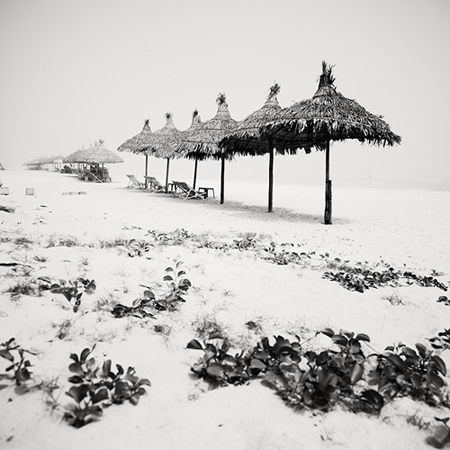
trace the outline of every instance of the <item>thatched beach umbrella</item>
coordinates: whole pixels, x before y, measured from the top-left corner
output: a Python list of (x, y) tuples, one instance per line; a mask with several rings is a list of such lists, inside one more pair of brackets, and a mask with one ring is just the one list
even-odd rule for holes
[[(118, 147), (118, 151), (130, 152), (136, 154), (142, 154), (144, 150), (146, 150), (148, 146), (148, 139), (152, 134), (148, 119), (144, 122), (144, 126), (140, 133), (139, 133), (126, 141)], [(149, 154), (145, 153), (145, 176), (148, 177), (148, 158)], [(145, 177), (145, 187), (147, 188), (148, 181)]]
[(154, 132), (151, 137), (145, 140), (145, 153), (160, 158), (164, 158), (167, 160), (166, 169), (166, 181), (165, 179), (166, 192), (168, 191), (169, 177), (170, 159), (178, 156), (176, 149), (176, 143), (181, 131), (177, 129), (173, 121), (173, 114), (169, 112), (165, 114), (166, 122), (163, 128)]
[(104, 165), (105, 164), (122, 163), (124, 162), (121, 157), (110, 150), (106, 149), (104, 145), (103, 146), (104, 141), (100, 139), (96, 144), (85, 151), (81, 156), (83, 162), (90, 164), (100, 164)]
[(332, 74), (332, 67), (323, 62), (321, 74), (317, 91), (311, 99), (304, 100), (284, 109), (279, 113), (278, 117), (269, 123), (265, 130), (277, 140), (277, 148), (291, 150), (313, 146), (317, 149), (325, 151), (326, 168), (325, 173), (326, 184), (324, 224), (332, 224), (332, 184), (330, 178), (330, 142), (354, 139), (371, 144), (386, 146), (392, 146), (401, 142), (401, 138), (391, 131), (390, 127), (382, 118), (367, 111), (354, 100), (348, 99), (338, 92), (333, 84), (335, 80)]
[[(179, 136), (179, 143), (182, 143), (185, 139), (189, 137), (190, 133), (194, 130), (202, 123), (201, 120), (199, 113), (197, 109), (195, 109), (192, 114), (192, 119), (190, 127), (186, 130), (182, 131), (180, 135)], [(199, 159), (195, 158), (194, 169), (193, 183), (193, 187), (194, 191), (196, 189), (197, 173), (198, 164), (198, 160)], [(180, 156), (180, 152), (176, 152), (179, 154)]]
[(178, 150), (186, 157), (190, 159), (204, 160), (209, 158), (219, 160), (221, 160), (221, 188), (220, 203), (223, 204), (224, 200), (224, 186), (225, 160), (232, 159), (232, 155), (227, 155), (225, 151), (219, 147), (219, 143), (230, 130), (235, 127), (237, 122), (231, 118), (226, 101), (225, 94), (219, 94), (217, 99), (218, 107), (216, 115), (211, 119), (198, 125), (183, 137), (183, 141), (178, 146)]
[(67, 164), (70, 163), (78, 163), (82, 162), (82, 156), (86, 150), (83, 146), (83, 149), (79, 149), (76, 151), (70, 154), (63, 159), (63, 163)]
[[(275, 144), (275, 139), (262, 131), (264, 126), (269, 122), (277, 117), (281, 110), (281, 107), (278, 102), (277, 96), (280, 91), (280, 87), (276, 82), (270, 89), (268, 97), (263, 107), (249, 115), (227, 134), (219, 144), (228, 154), (239, 154), (243, 156), (253, 156), (269, 154), (268, 212), (272, 212), (273, 208), (273, 175)], [(280, 154), (286, 154), (285, 150), (282, 148), (276, 152)], [(287, 151), (290, 153), (296, 153), (296, 149)]]

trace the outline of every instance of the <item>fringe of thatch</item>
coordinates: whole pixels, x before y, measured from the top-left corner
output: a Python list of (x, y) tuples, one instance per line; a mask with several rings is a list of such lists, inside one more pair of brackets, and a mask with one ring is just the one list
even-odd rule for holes
[(225, 96), (222, 92), (217, 98), (218, 109), (216, 115), (211, 119), (187, 130), (181, 136), (176, 146), (178, 154), (190, 159), (204, 160), (209, 158), (214, 159), (220, 159), (225, 156), (231, 159), (230, 155), (225, 155), (223, 151), (218, 145), (227, 132), (236, 126), (236, 121), (231, 118)]
[(147, 151), (146, 152), (158, 158), (172, 158), (181, 156), (177, 153), (176, 145), (181, 131), (176, 128), (173, 119), (173, 114), (169, 112), (165, 113), (166, 123), (163, 128), (154, 132), (151, 143)]
[(122, 163), (124, 162), (122, 158), (111, 151), (105, 148), (104, 141), (100, 139), (98, 143), (89, 149), (85, 151), (82, 156), (83, 160), (78, 162), (83, 162), (93, 164), (103, 164)]
[(347, 98), (338, 92), (333, 84), (335, 79), (332, 73), (332, 67), (323, 62), (318, 90), (311, 99), (301, 101), (281, 111), (278, 116), (267, 124), (263, 131), (272, 135), (277, 148), (288, 150), (310, 146), (322, 151), (326, 146), (327, 141), (341, 141), (349, 139), (356, 139), (360, 141), (382, 146), (399, 144), (402, 138), (391, 131), (390, 127), (382, 118), (369, 112), (355, 101)]
[(149, 124), (149, 120), (147, 119), (144, 124), (144, 126), (141, 132), (126, 141), (118, 147), (118, 151), (123, 151), (135, 153), (137, 154), (142, 152), (146, 148), (147, 142), (148, 137), (151, 136), (152, 132)]
[[(276, 82), (270, 89), (267, 99), (263, 107), (249, 115), (243, 121), (238, 122), (237, 126), (226, 135), (218, 145), (229, 155), (238, 154), (244, 156), (252, 156), (261, 155), (269, 152), (272, 148), (271, 142), (262, 131), (263, 127), (269, 122), (276, 119), (281, 110), (281, 108), (276, 97), (282, 88)], [(277, 153), (284, 154), (285, 149), (280, 149)]]

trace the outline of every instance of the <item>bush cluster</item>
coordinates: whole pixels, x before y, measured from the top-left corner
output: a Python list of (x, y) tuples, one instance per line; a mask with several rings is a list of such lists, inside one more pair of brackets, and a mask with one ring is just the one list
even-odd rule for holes
[(141, 298), (134, 300), (132, 306), (123, 305), (119, 303), (115, 306), (111, 312), (117, 318), (121, 318), (127, 316), (132, 316), (140, 318), (153, 317), (160, 311), (173, 311), (177, 309), (180, 303), (185, 302), (184, 296), (191, 286), (191, 281), (185, 277), (186, 273), (181, 267), (184, 262), (178, 261), (175, 267), (166, 267), (163, 279), (166, 283), (167, 287), (167, 291), (161, 296), (158, 299), (151, 288), (147, 286)]
[(207, 343), (194, 339), (188, 343), (187, 348), (203, 351), (203, 355), (198, 362), (190, 368), (193, 373), (214, 386), (236, 385), (243, 384), (257, 377), (261, 378), (264, 385), (270, 387), (290, 406), (296, 409), (309, 408), (313, 409), (328, 410), (337, 403), (341, 403), (353, 411), (379, 412), (385, 402), (399, 396), (408, 396), (414, 399), (423, 401), (433, 406), (442, 405), (449, 406), (449, 401), (443, 389), (445, 383), (446, 367), (444, 361), (432, 350), (428, 350), (423, 344), (416, 344), (416, 350), (404, 345), (387, 347), (383, 353), (375, 353), (367, 355), (363, 352), (363, 344), (371, 341), (368, 335), (349, 332), (334, 333), (330, 328), (319, 332), (331, 338), (332, 344), (330, 348), (320, 351), (306, 350), (298, 338), (292, 342), (282, 336), (276, 336), (273, 343), (266, 337), (249, 350), (231, 354), (229, 341), (218, 333), (213, 334)]
[(70, 357), (73, 361), (68, 368), (74, 374), (68, 379), (73, 385), (66, 394), (74, 400), (75, 404), (67, 404), (63, 419), (76, 428), (78, 428), (98, 419), (103, 414), (103, 408), (115, 404), (121, 404), (128, 400), (132, 405), (137, 405), (140, 397), (146, 393), (144, 386), (151, 386), (150, 381), (136, 376), (134, 368), (130, 367), (125, 372), (121, 365), (116, 365), (117, 372), (112, 372), (112, 360), (106, 360), (100, 365), (93, 357), (89, 358), (92, 350), (85, 348), (79, 355), (71, 353)]

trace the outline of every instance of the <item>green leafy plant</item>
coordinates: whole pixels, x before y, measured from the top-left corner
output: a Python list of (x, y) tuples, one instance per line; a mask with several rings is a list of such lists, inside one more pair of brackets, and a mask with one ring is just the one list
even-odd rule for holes
[[(238, 385), (243, 384), (249, 381), (253, 374), (246, 358), (243, 353), (233, 355), (228, 353), (230, 349), (230, 344), (229, 340), (219, 333), (212, 333), (207, 343), (201, 342), (195, 339), (191, 340), (187, 345), (187, 349), (202, 350), (204, 355), (191, 367), (191, 371), (198, 377), (203, 379), (215, 387), (229, 385), (227, 384)], [(218, 341), (223, 341), (220, 345)]]
[(112, 313), (115, 317), (120, 318), (126, 316), (132, 316), (140, 318), (153, 317), (160, 311), (173, 311), (177, 309), (181, 303), (185, 302), (184, 296), (188, 291), (191, 286), (191, 281), (185, 277), (186, 273), (182, 268), (183, 262), (180, 261), (176, 263), (175, 268), (171, 267), (166, 267), (163, 279), (166, 283), (167, 287), (167, 291), (161, 296), (157, 298), (151, 287), (143, 285), (146, 289), (143, 293), (143, 296), (133, 301), (132, 307), (120, 303), (114, 306)]
[[(132, 239), (128, 242), (127, 247), (128, 255), (131, 257), (139, 256), (137, 257), (145, 256), (154, 246), (148, 242), (144, 241), (146, 240), (140, 240)], [(148, 260), (151, 257), (147, 257)]]
[(427, 349), (423, 344), (416, 343), (416, 350), (403, 344), (387, 347), (384, 353), (374, 355), (377, 361), (376, 367), (369, 374), (369, 384), (377, 385), (378, 391), (389, 399), (399, 396), (408, 396), (414, 399), (421, 400), (433, 406), (439, 405), (447, 402), (442, 391), (445, 382), (443, 378), (447, 373), (446, 365), (442, 359), (432, 350)]
[(450, 348), (450, 329), (444, 329), (444, 331), (438, 333), (438, 335), (429, 339), (430, 343), (433, 348), (439, 350), (445, 350)]
[(151, 386), (149, 379), (142, 379), (136, 376), (135, 369), (129, 366), (126, 373), (121, 365), (116, 365), (117, 372), (113, 372), (111, 360), (106, 360), (100, 365), (93, 357), (89, 357), (92, 351), (86, 347), (79, 355), (71, 353), (70, 357), (73, 361), (69, 366), (69, 370), (74, 374), (68, 379), (73, 385), (66, 394), (74, 400), (76, 404), (69, 404), (66, 408), (63, 418), (71, 425), (78, 428), (99, 419), (103, 412), (103, 408), (115, 404), (121, 404), (128, 400), (134, 405), (138, 404), (140, 396), (146, 393), (145, 386)]
[(92, 294), (96, 288), (95, 280), (91, 280), (80, 277), (72, 281), (59, 280), (59, 282), (53, 282), (49, 277), (41, 277), (38, 279), (47, 284), (47, 288), (53, 293), (58, 293), (63, 295), (72, 304), (73, 302), (73, 311), (77, 312), (81, 303), (81, 297), (83, 293)]
[[(0, 379), (8, 379), (13, 380), (16, 386), (20, 386), (31, 379), (31, 373), (29, 369), (31, 365), (30, 361), (26, 357), (27, 353), (34, 356), (36, 353), (24, 349), (16, 343), (15, 338), (11, 338), (7, 341), (0, 344), (0, 356), (8, 361), (9, 365), (5, 369), (5, 374), (0, 374)], [(18, 390), (17, 393), (22, 393), (26, 391), (26, 390)]]
[(152, 237), (156, 243), (157, 241), (161, 245), (182, 245), (187, 239), (191, 239), (195, 236), (184, 229), (183, 228), (177, 229), (172, 232), (159, 232), (155, 230), (148, 230), (147, 235)]

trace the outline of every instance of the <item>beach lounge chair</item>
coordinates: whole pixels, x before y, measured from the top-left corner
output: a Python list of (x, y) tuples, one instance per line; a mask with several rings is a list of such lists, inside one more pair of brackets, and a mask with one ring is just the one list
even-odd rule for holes
[(172, 181), (173, 187), (174, 185), (174, 190), (173, 194), (177, 197), (185, 199), (194, 199), (196, 198), (205, 200), (206, 196), (206, 192), (199, 192), (195, 190), (185, 182), (176, 181)]
[(138, 189), (145, 189), (145, 185), (137, 179), (135, 175), (127, 175), (127, 176), (129, 179), (129, 183), (127, 187), (127, 188)]
[(155, 177), (145, 176), (144, 178), (146, 179), (148, 183), (147, 188), (148, 189), (154, 192), (166, 192), (166, 190), (165, 186), (160, 183)]

